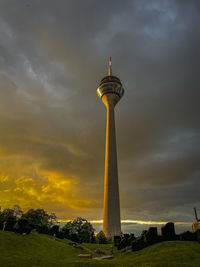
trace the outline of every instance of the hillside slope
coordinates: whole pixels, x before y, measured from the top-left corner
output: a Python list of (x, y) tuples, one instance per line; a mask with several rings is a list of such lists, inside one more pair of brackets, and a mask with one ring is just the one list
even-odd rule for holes
[[(165, 242), (154, 245), (138, 252), (130, 253), (121, 253), (115, 250), (114, 253), (115, 259), (107, 261), (83, 260), (78, 259), (77, 255), (81, 253), (92, 253), (96, 258), (97, 256), (94, 251), (99, 245), (95, 244), (83, 244), (84, 250), (76, 249), (68, 245), (69, 240), (58, 240), (60, 239), (53, 240), (50, 236), (33, 233), (27, 236), (17, 235), (13, 233), (0, 231), (0, 267), (14, 266), (20, 267), (27, 266), (29, 267), (34, 266), (143, 266), (147, 267), (152, 266), (166, 266), (174, 267), (172, 266), (199, 267), (200, 265), (200, 244), (193, 242), (183, 242), (177, 241)], [(103, 250), (105, 250), (107, 254), (109, 253), (110, 245), (100, 245)]]

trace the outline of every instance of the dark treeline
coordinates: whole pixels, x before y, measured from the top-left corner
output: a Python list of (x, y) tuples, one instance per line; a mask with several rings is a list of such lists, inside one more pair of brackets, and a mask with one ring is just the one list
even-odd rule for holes
[(147, 230), (144, 230), (140, 236), (136, 237), (132, 234), (125, 234), (121, 236), (115, 236), (114, 239), (114, 243), (118, 250), (125, 251), (137, 251), (154, 244), (165, 241), (196, 241), (200, 242), (200, 229), (195, 232), (193, 232), (187, 231), (177, 235), (175, 232), (174, 222), (169, 222), (161, 228), (161, 235), (158, 235), (157, 228), (158, 227), (151, 227)]
[[(66, 238), (74, 242), (79, 243), (95, 243), (104, 244), (112, 242), (112, 239), (104, 237), (105, 236), (102, 230), (95, 236), (94, 232), (95, 230), (90, 222), (83, 218), (79, 217), (72, 221), (67, 222), (63, 227), (60, 227), (59, 223), (55, 214), (53, 213), (49, 214), (42, 209), (30, 209), (26, 212), (23, 212), (19, 206), (15, 205), (12, 209), (8, 208), (3, 210), (0, 209), (0, 230), (7, 231), (11, 231), (17, 234), (29, 234), (32, 230), (39, 233), (51, 235), (55, 238)], [(114, 243), (118, 250), (129, 250), (136, 251), (153, 244), (164, 241), (180, 240), (187, 241), (200, 241), (200, 229), (194, 233), (188, 231), (178, 235), (177, 236), (175, 232), (174, 223), (168, 223), (161, 228), (161, 235), (158, 235), (156, 227), (150, 227), (149, 230), (144, 230), (140, 236), (136, 237), (132, 234), (123, 234), (114, 237)]]
[(59, 223), (55, 214), (53, 213), (49, 214), (42, 209), (30, 209), (26, 212), (23, 212), (19, 206), (15, 205), (12, 209), (10, 208), (4, 209), (2, 212), (0, 208), (0, 230), (12, 231), (16, 233), (23, 234), (28, 234), (32, 231), (35, 231), (39, 233), (51, 235), (58, 238), (66, 238), (78, 243), (86, 242), (89, 243), (107, 243), (107, 240), (102, 231), (95, 237), (94, 233), (95, 229), (93, 228), (92, 224), (85, 219), (79, 217), (73, 221), (68, 222), (62, 227), (60, 227)]

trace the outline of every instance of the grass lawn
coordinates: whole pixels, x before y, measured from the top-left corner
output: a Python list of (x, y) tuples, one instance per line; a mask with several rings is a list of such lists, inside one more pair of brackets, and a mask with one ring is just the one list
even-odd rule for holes
[(27, 236), (17, 235), (11, 232), (4, 232), (0, 231), (0, 267), (18, 266), (21, 267), (26, 266), (30, 267), (35, 266), (80, 266), (84, 267), (89, 266), (130, 266), (151, 267), (155, 266), (172, 267), (178, 266), (191, 267), (189, 266), (200, 267), (200, 246), (197, 242), (183, 241), (177, 241), (163, 242), (149, 247), (137, 252), (125, 253), (121, 253), (114, 249), (114, 259), (110, 260), (99, 261), (91, 259), (92, 260), (84, 260), (77, 257), (78, 254), (90, 253), (95, 257), (99, 256), (93, 252), (99, 246), (109, 255), (111, 245), (83, 244), (84, 250), (74, 248), (68, 244), (70, 240), (62, 240), (58, 239), (54, 240), (50, 236), (34, 233)]

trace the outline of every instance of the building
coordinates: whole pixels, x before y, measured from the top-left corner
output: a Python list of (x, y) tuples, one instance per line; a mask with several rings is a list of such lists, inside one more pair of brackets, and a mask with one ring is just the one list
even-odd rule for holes
[(116, 142), (115, 125), (114, 108), (123, 95), (124, 91), (120, 79), (112, 75), (111, 58), (109, 60), (109, 65), (108, 76), (104, 77), (101, 81), (97, 90), (97, 93), (99, 97), (105, 105), (107, 110), (106, 136), (105, 161), (105, 167), (104, 190), (104, 203), (103, 226), (103, 231), (106, 236), (110, 236), (119, 235), (121, 232), (120, 209), (118, 176), (117, 157)]

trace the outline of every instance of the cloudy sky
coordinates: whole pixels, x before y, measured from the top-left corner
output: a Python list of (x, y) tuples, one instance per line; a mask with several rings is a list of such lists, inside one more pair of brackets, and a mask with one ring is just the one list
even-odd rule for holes
[(199, 194), (200, 182), (200, 74), (200, 2), (196, 0), (134, 0), (130, 1), (114, 0), (101, 1), (93, 0), (57, 0), (0, 0), (0, 204), (3, 208), (18, 204), (24, 209), (32, 208), (43, 208), (50, 212), (55, 212), (60, 219), (70, 219), (80, 215), (90, 220), (102, 220), (106, 110), (96, 93), (99, 82), (107, 73), (108, 57), (112, 56), (113, 73), (120, 78), (125, 89), (125, 94), (116, 108), (116, 120), (121, 217), (125, 220), (164, 221), (194, 222), (193, 209), (195, 205), (200, 212), (200, 198)]

